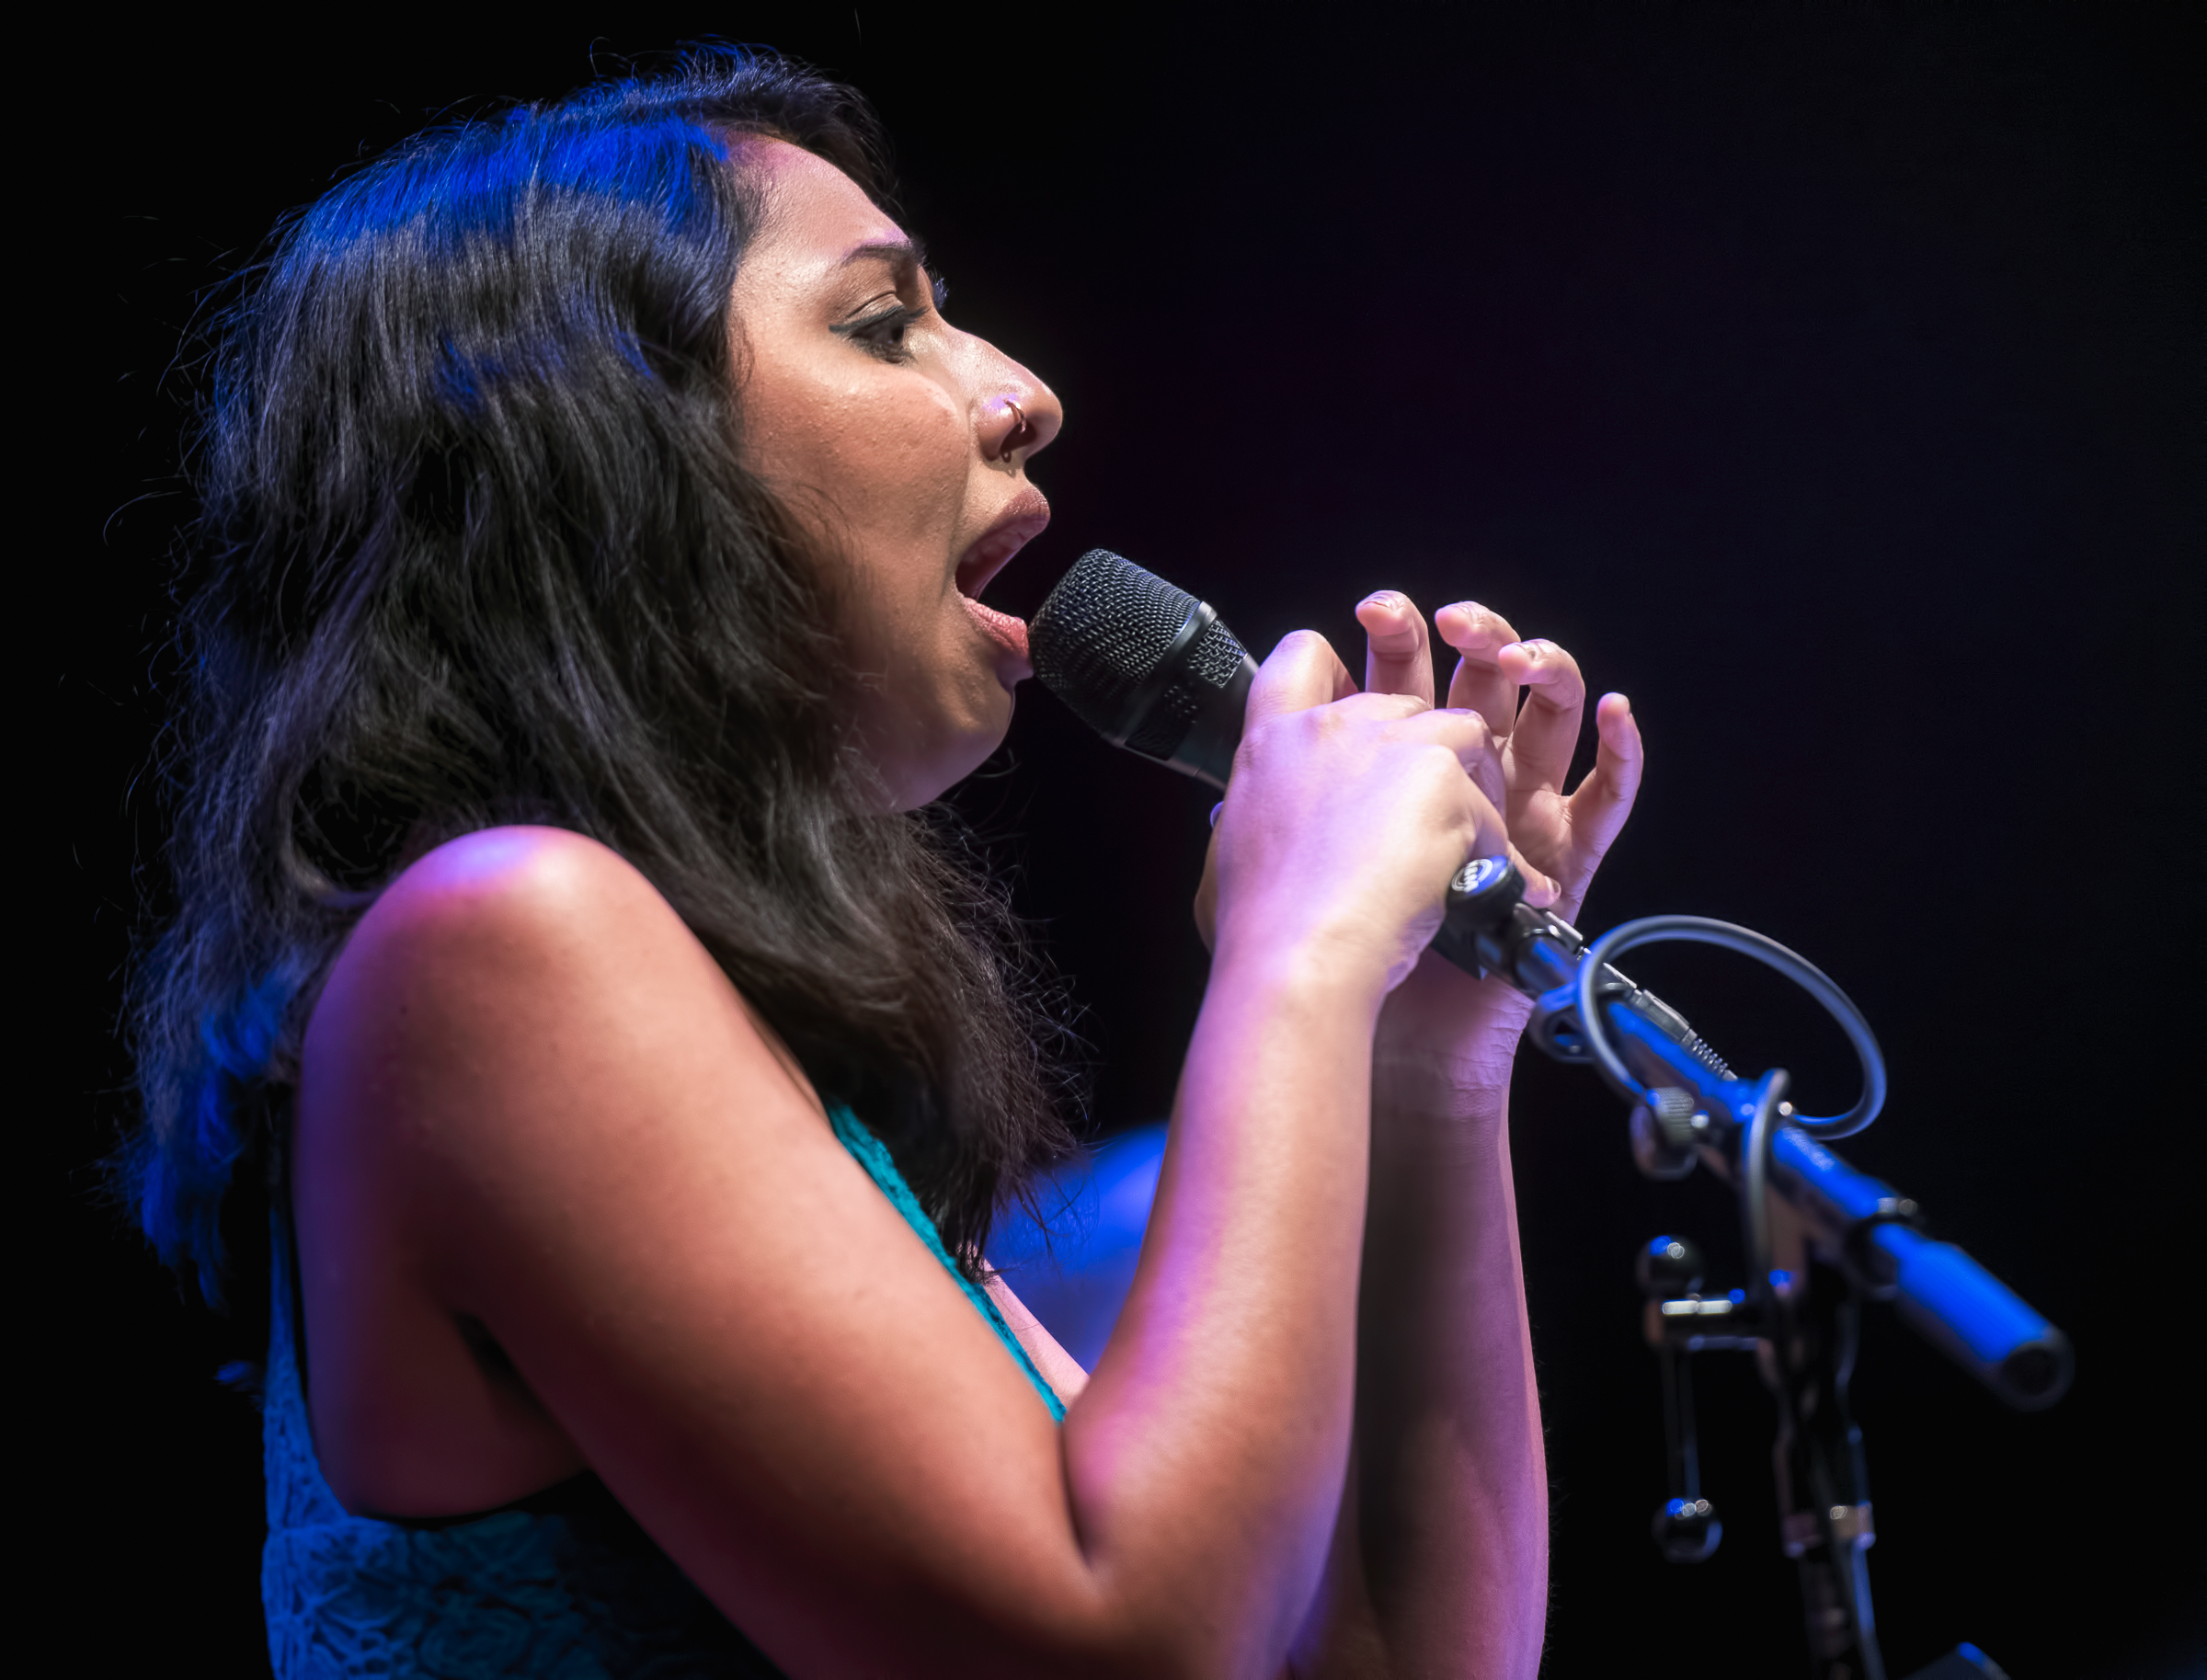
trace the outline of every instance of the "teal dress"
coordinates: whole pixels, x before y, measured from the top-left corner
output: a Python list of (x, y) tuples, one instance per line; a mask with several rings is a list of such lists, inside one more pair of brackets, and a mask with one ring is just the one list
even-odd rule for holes
[[(298, 1329), (287, 1232), (278, 1229), (263, 1424), (269, 1535), (263, 1555), (262, 1593), (276, 1680), (362, 1676), (485, 1680), (491, 1676), (554, 1677), (557, 1680), (702, 1680), (705, 1676), (779, 1677), (780, 1672), (726, 1619), (590, 1473), (495, 1512), (453, 1520), (395, 1522), (351, 1515), (338, 1503), (317, 1466), (298, 1367)], [(957, 1282), (1058, 1420), (1065, 1411), (986, 1294), (959, 1274), (885, 1147), (845, 1109), (829, 1111), (838, 1137)]]

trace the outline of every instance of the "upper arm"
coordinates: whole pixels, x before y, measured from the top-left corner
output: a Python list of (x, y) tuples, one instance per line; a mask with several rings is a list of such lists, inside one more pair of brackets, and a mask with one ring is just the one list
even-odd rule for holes
[(380, 1212), (392, 1258), (445, 1311), (481, 1319), (593, 1469), (692, 1578), (760, 1644), (786, 1664), (840, 1669), (928, 1651), (982, 1659), (1077, 1633), (1094, 1607), (1068, 1503), (1057, 1429), (1019, 1370), (950, 1277), (837, 1141), (811, 1091), (663, 898), (610, 850), (555, 829), (502, 829), (455, 841), (412, 869), (363, 920), (316, 1009), (301, 1081), (300, 1137), (324, 1183)]

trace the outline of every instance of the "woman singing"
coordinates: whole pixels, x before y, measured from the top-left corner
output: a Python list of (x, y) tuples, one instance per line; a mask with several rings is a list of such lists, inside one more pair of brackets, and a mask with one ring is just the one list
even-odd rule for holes
[(1136, 1281), (1106, 1352), (1081, 1372), (987, 1265), (991, 1216), (1070, 1145), (1042, 1049), (1051, 1038), (1001, 906), (920, 815), (1002, 740), (1026, 666), (1024, 628), (977, 599), (1049, 517), (1027, 470), (1062, 420), (1047, 385), (946, 318), (922, 252), (888, 212), (870, 121), (854, 96), (770, 57), (706, 52), (677, 70), (426, 134), (349, 177), (287, 226), (224, 324), (196, 465), (202, 501), (176, 755), (177, 914), (141, 974), (136, 1004), (146, 1120), (128, 1163), (142, 1219), (164, 1255), (219, 1290), (226, 1195), (265, 1183), (272, 1211), (265, 1603), (278, 1674), (1531, 1675), (1542, 1649), (1548, 1515), (1505, 1137), (1505, 1088), (1526, 1005), (1422, 954), (1462, 862), (1514, 849), (1539, 901), (1574, 906), (1632, 800), (1641, 747), (1622, 697), (1601, 703), (1596, 770), (1563, 794), (1585, 692), (1570, 656), (1466, 603), (1436, 619), (1459, 660), (1440, 709), (1424, 616), (1396, 594), (1367, 599), (1365, 692), (1315, 634), (1291, 635), (1263, 666), (1199, 903), (1215, 951)]

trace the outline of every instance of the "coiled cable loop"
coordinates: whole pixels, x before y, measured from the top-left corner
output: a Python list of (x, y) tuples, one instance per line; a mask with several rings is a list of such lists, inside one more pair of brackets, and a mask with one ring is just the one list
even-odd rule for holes
[(1835, 1118), (1793, 1114), (1787, 1121), (1817, 1139), (1844, 1138), (1868, 1126), (1881, 1110), (1886, 1097), (1886, 1066), (1874, 1036), (1860, 1011), (1831, 978), (1792, 950), (1750, 929), (1711, 919), (1676, 915), (1645, 918), (1611, 929), (1584, 952), (1575, 974), (1576, 1005), (1584, 1037), (1603, 1074), (1626, 1095), (1642, 1099), (1644, 1092), (1618, 1053), (1596, 1005), (1597, 981), (1607, 965), (1631, 949), (1664, 943), (1694, 943), (1718, 946), (1750, 957), (1786, 976), (1807, 991), (1844, 1030), (1857, 1056), (1864, 1081), (1861, 1095), (1852, 1108)]

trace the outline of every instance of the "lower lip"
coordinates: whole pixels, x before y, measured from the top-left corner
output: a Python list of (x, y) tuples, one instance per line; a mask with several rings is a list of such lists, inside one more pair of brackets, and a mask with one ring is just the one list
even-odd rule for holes
[(984, 633), (1001, 647), (1016, 657), (1022, 668), (1022, 678), (1032, 674), (1028, 640), (1028, 627), (1024, 620), (996, 611), (969, 597), (961, 597), (969, 613)]

